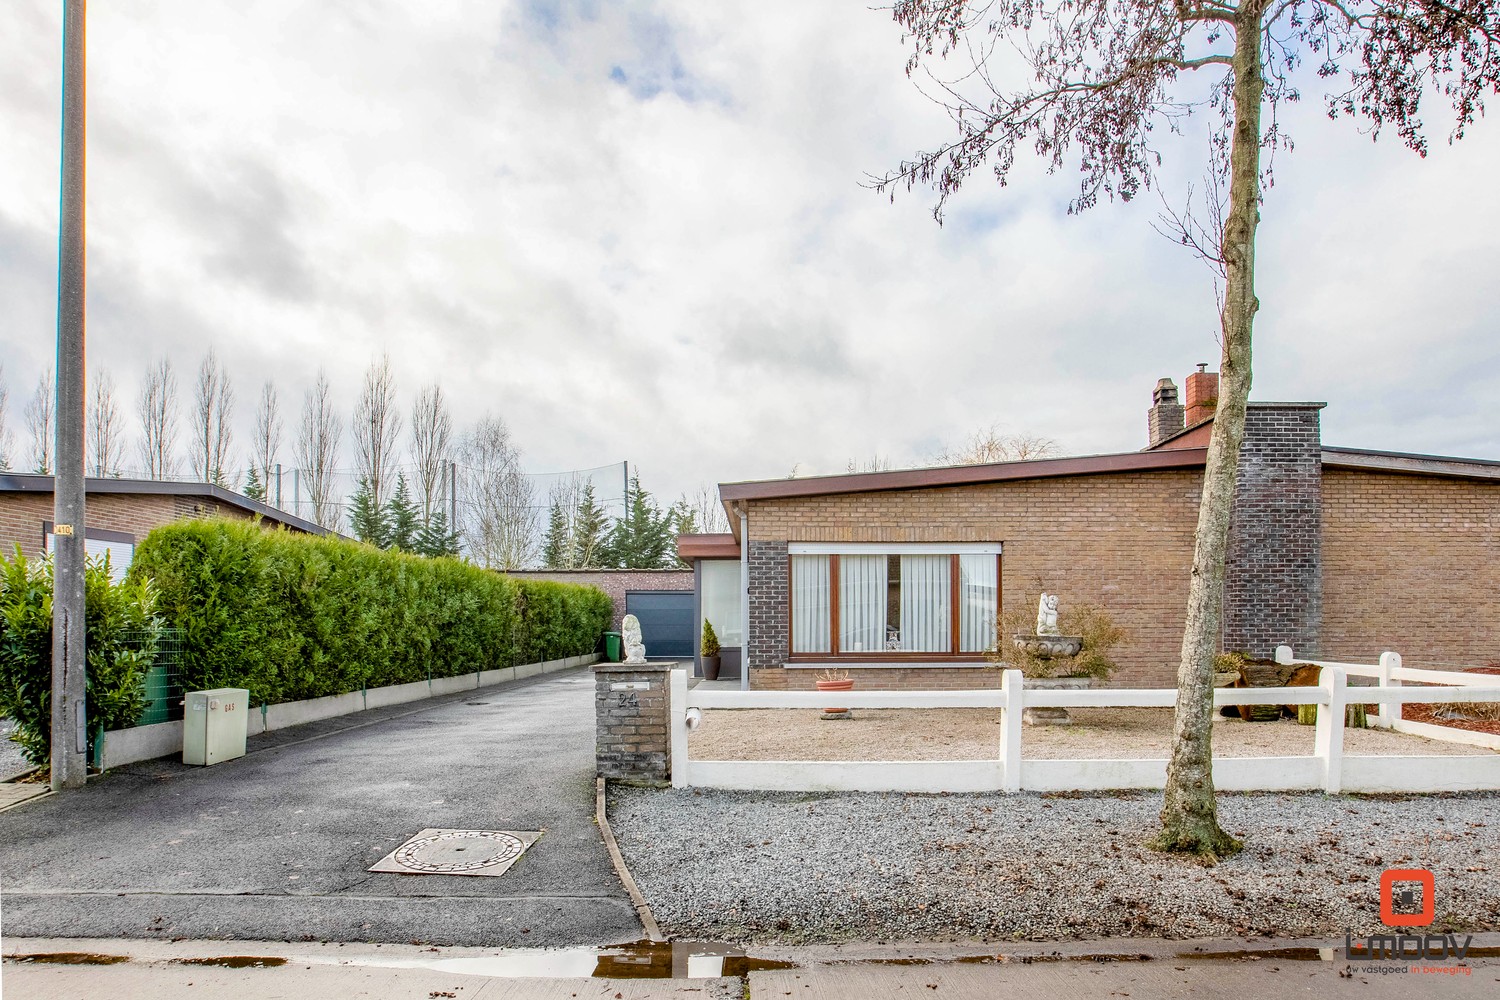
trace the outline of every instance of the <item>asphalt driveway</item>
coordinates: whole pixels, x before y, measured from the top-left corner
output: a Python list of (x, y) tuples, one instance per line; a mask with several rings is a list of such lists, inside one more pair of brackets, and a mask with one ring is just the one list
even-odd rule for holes
[[(167, 759), (119, 769), (70, 794), (53, 796), (0, 815), (0, 890), (7, 936), (81, 936), (402, 942), (503, 947), (611, 943), (644, 936), (593, 821), (594, 765), (593, 679), (586, 668), (266, 734), (251, 741), (249, 756), (209, 768), (191, 768)], [(367, 868), (423, 828), (545, 831), (541, 839), (502, 877), (368, 873)]]

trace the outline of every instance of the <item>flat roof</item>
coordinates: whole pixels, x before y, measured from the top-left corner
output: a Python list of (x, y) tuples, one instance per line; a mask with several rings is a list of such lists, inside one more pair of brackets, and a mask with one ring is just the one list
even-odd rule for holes
[(1322, 450), (1322, 463), (1324, 467), (1368, 471), (1383, 471), (1417, 475), (1486, 480), (1500, 480), (1500, 461), (1326, 446)]
[(689, 562), (695, 559), (739, 559), (741, 554), (740, 547), (733, 533), (702, 533), (700, 534), (682, 534), (677, 537), (677, 549), (679, 558)]
[[(88, 477), (85, 481), (85, 494), (165, 495), (211, 499), (309, 534), (346, 537), (337, 532), (295, 515), (218, 486), (203, 482), (102, 478)], [(46, 493), (54, 493), (54, 475), (0, 473), (0, 492)]]

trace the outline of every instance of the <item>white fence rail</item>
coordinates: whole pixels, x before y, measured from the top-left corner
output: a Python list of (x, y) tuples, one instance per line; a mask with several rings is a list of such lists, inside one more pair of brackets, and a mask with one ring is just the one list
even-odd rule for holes
[[(1172, 707), (1176, 689), (1024, 690), (1020, 671), (1003, 670), (1001, 688), (957, 691), (803, 692), (689, 690), (685, 670), (674, 670), (671, 679), (671, 764), (673, 785), (743, 790), (945, 792), (1159, 789), (1165, 785), (1167, 759), (1025, 759), (1021, 709), (1035, 707)], [(1397, 653), (1384, 653), (1375, 665), (1308, 661), (1321, 668), (1318, 686), (1215, 689), (1214, 705), (1318, 705), (1312, 756), (1214, 758), (1214, 779), (1217, 789), (1239, 791), (1420, 792), (1500, 789), (1500, 754), (1359, 756), (1344, 754), (1345, 708), (1352, 703), (1379, 706), (1372, 725), (1434, 739), (1500, 749), (1500, 737), (1402, 720), (1403, 703), (1500, 702), (1500, 676), (1404, 668)], [(688, 730), (710, 709), (819, 709), (833, 702), (851, 708), (987, 708), (1001, 711), (1000, 734), (993, 757), (976, 760), (818, 761), (694, 760), (688, 754)], [(1375, 678), (1376, 685), (1349, 687), (1348, 676)], [(1293, 663), (1292, 651), (1284, 646), (1277, 649), (1278, 662)]]

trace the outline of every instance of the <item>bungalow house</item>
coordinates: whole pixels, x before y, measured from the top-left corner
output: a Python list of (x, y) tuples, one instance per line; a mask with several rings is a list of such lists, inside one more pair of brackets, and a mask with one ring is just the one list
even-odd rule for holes
[[(1131, 453), (720, 484), (732, 533), (680, 536), (678, 553), (694, 566), (697, 620), (711, 619), (725, 646), (724, 674), (756, 689), (807, 689), (825, 667), (847, 669), (862, 689), (986, 687), (999, 682), (983, 653), (996, 642), (996, 611), (1019, 609), (1043, 590), (1105, 608), (1129, 634), (1117, 652), (1117, 686), (1173, 686), (1218, 375), (1200, 370), (1187, 378), (1185, 405), (1171, 379), (1158, 381), (1148, 415), (1149, 447)], [(1398, 650), (1410, 665), (1480, 665), (1500, 660), (1500, 462), (1333, 447), (1321, 443), (1319, 402), (1251, 402), (1240, 464), (1227, 571), (1221, 647), (1267, 657), (1283, 642), (1305, 655), (1370, 662), (1384, 649)]]
[[(185, 518), (221, 517), (259, 519), (264, 524), (312, 534), (334, 534), (319, 525), (231, 491), (206, 483), (104, 478), (90, 478), (86, 480), (86, 551), (91, 555), (109, 553), (112, 573), (122, 577), (133, 558), (136, 543), (154, 528)], [(0, 550), (10, 557), (18, 545), (28, 557), (51, 551), (54, 481), (51, 475), (0, 473)]]

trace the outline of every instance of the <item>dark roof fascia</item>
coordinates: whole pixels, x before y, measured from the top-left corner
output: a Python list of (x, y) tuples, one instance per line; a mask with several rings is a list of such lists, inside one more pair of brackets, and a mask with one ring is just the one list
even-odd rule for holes
[[(115, 494), (158, 495), (209, 498), (310, 534), (346, 538), (341, 534), (302, 518), (209, 483), (105, 478), (86, 478), (85, 494)], [(50, 475), (0, 473), (0, 492), (54, 493), (54, 477)]]
[(1324, 467), (1362, 471), (1377, 471), (1438, 477), (1500, 481), (1500, 461), (1324, 446), (1322, 450), (1322, 463)]
[(690, 533), (677, 535), (676, 546), (679, 558), (688, 561), (707, 559), (739, 559), (741, 555), (740, 546), (734, 533)]
[(1135, 452), (1053, 459), (1043, 459), (981, 465), (958, 466), (719, 484), (720, 496), (726, 504), (742, 501), (963, 486), (1020, 480), (1200, 468), (1206, 463), (1207, 448), (1193, 448), (1162, 451)]

